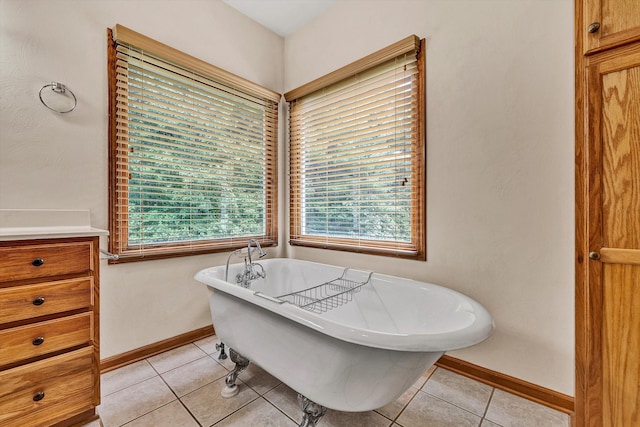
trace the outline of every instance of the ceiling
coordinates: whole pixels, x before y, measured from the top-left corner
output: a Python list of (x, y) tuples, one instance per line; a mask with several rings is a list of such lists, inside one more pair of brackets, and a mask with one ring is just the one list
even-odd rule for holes
[(285, 37), (293, 33), (321, 14), (337, 0), (223, 0), (230, 6), (279, 35)]

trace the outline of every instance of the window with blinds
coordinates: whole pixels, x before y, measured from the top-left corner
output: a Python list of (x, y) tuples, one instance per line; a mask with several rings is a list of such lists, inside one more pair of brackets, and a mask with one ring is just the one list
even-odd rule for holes
[(421, 259), (426, 259), (425, 212), (424, 54), (420, 39), (412, 36), (284, 95), (289, 104), (290, 160), (290, 244)]
[(118, 25), (109, 36), (110, 121), (110, 252), (120, 255), (120, 261), (127, 261), (202, 253), (241, 247), (250, 239), (257, 239), (266, 246), (277, 242), (277, 184), (276, 169), (278, 94)]

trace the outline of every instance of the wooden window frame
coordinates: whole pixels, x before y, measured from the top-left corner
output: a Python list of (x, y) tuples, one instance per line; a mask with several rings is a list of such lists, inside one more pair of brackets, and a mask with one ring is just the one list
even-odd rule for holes
[[(277, 176), (278, 114), (280, 94), (200, 60), (120, 25), (116, 25), (113, 29), (107, 28), (109, 101), (109, 225), (110, 231), (109, 248), (110, 252), (119, 256), (118, 260), (110, 260), (109, 263), (117, 263), (177, 257), (232, 250), (245, 246), (248, 239), (257, 239), (263, 247), (277, 245), (278, 230), (277, 205), (278, 181)], [(132, 246), (128, 244), (128, 174), (122, 168), (118, 169), (116, 159), (118, 148), (117, 125), (116, 62), (116, 42), (122, 45), (133, 46), (158, 58), (238, 90), (271, 102), (270, 114), (275, 116), (275, 124), (271, 129), (271, 136), (265, 136), (265, 148), (271, 155), (271, 164), (267, 165), (265, 180), (265, 216), (265, 234), (214, 239), (137, 245)]]
[[(414, 133), (415, 155), (412, 177), (415, 187), (415, 195), (412, 200), (411, 238), (413, 249), (398, 248), (395, 242), (375, 240), (370, 240), (364, 245), (356, 239), (306, 235), (302, 234), (300, 216), (300, 190), (296, 182), (290, 182), (290, 244), (294, 245), (379, 255), (391, 256), (425, 261), (427, 256), (426, 238), (426, 149), (425, 40), (413, 35), (300, 87), (285, 93), (285, 101), (291, 102), (374, 67), (408, 52), (415, 52), (418, 70), (417, 87), (418, 112), (416, 116)], [(290, 152), (291, 177), (296, 177), (296, 152)]]

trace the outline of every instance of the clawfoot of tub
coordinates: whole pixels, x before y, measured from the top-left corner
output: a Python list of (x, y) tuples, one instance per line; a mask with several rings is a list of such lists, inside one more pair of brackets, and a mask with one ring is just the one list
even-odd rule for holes
[(315, 427), (320, 418), (326, 413), (327, 408), (312, 401), (307, 398), (301, 394), (298, 394), (298, 401), (303, 411), (303, 417), (302, 421), (298, 427)]
[(231, 359), (235, 364), (235, 368), (226, 376), (225, 381), (226, 386), (221, 392), (222, 397), (227, 398), (233, 397), (239, 393), (239, 388), (236, 383), (237, 378), (240, 373), (249, 365), (250, 361), (238, 353), (233, 349), (229, 347), (229, 355)]

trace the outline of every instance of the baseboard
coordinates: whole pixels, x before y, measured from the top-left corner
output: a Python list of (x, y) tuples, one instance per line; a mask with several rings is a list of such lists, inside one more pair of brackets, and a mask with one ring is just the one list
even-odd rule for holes
[(214, 327), (210, 325), (167, 339), (133, 350), (101, 360), (100, 365), (101, 374), (164, 352), (215, 334)]
[(443, 368), (460, 374), (499, 389), (503, 390), (549, 407), (568, 414), (573, 415), (574, 409), (574, 398), (570, 396), (524, 381), (520, 379), (487, 369), (447, 355), (443, 355), (436, 363), (436, 365)]

